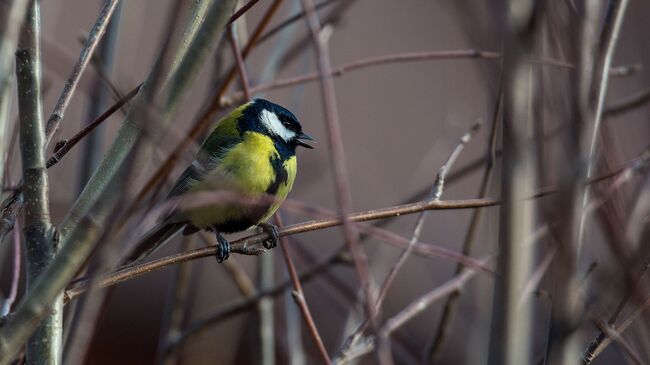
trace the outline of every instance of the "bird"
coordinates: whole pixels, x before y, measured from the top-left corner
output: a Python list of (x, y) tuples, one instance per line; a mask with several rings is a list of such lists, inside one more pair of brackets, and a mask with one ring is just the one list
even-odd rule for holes
[(269, 235), (262, 245), (269, 250), (277, 245), (278, 237), (277, 227), (266, 222), (278, 209), (292, 188), (296, 177), (297, 167), (296, 148), (301, 147), (313, 149), (305, 140), (315, 140), (302, 131), (302, 127), (295, 115), (283, 107), (268, 100), (258, 98), (240, 106), (218, 122), (202, 144), (193, 161), (179, 177), (166, 197), (166, 201), (178, 200), (188, 194), (227, 190), (248, 198), (248, 202), (234, 200), (194, 207), (173, 206), (153, 228), (148, 231), (132, 250), (125, 263), (130, 264), (140, 262), (180, 232), (187, 235), (203, 230), (214, 233), (218, 242), (216, 258), (219, 263), (229, 258), (230, 244), (223, 235), (243, 231), (257, 227)]

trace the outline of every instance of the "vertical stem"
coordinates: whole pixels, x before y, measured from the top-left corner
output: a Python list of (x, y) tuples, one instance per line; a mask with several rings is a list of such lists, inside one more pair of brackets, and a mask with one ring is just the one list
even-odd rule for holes
[(532, 52), (538, 12), (535, 1), (511, 1), (508, 6), (508, 20), (504, 65), (504, 95), (503, 164), (501, 188), (502, 204), (500, 211), (499, 232), (500, 254), (498, 260), (498, 276), (495, 285), (491, 336), (490, 341), (489, 364), (512, 365), (530, 363), (531, 343), (531, 316), (532, 304), (530, 300), (519, 304), (519, 299), (530, 276), (533, 258), (533, 249), (524, 243), (531, 232), (533, 216), (532, 202), (525, 199), (533, 192), (534, 175), (532, 150), (527, 137), (532, 129), (532, 119), (529, 112), (534, 87), (531, 64), (527, 61)]
[[(325, 364), (330, 364), (332, 363), (316, 326), (305, 298), (299, 276), (291, 258), (288, 248), (288, 239), (285, 235), (280, 238), (280, 245), (282, 252), (293, 286), (293, 290), (292, 294), (297, 305), (302, 313), (314, 341), (319, 351), (321, 357), (321, 361)], [(279, 214), (276, 217), (276, 221), (280, 227), (282, 225), (282, 220)]]
[(15, 0), (11, 1), (4, 1), (0, 6), (0, 178), (4, 177), (4, 157), (7, 152), (9, 138), (6, 134), (8, 129), (9, 106), (9, 102), (11, 95), (11, 86), (13, 63), (13, 54), (15, 50), (19, 33), (27, 10), (28, 0)]
[[(24, 234), (25, 234), (27, 265), (27, 291), (30, 292), (35, 281), (54, 259), (56, 252), (56, 240), (50, 218), (48, 195), (48, 181), (45, 163), (45, 151), (46, 139), (42, 114), (41, 91), (40, 17), (39, 2), (33, 0), (29, 6), (27, 15), (19, 41), (16, 53), (16, 66), (20, 123), (20, 141), (23, 170), (25, 213)], [(27, 364), (59, 364), (61, 360), (62, 330), (61, 322), (63, 301), (59, 294), (53, 307), (29, 339), (27, 345)]]
[(8, 134), (9, 130), (9, 125), (8, 121), (10, 114), (10, 108), (12, 92), (11, 85), (12, 78), (10, 74), (7, 82), (7, 86), (4, 90), (0, 89), (0, 181), (5, 181), (4, 175), (7, 157), (10, 153), (10, 138)]
[(335, 182), (336, 198), (338, 207), (343, 220), (343, 234), (355, 264), (356, 273), (363, 289), (366, 309), (372, 330), (376, 328), (376, 316), (372, 291), (370, 284), (370, 276), (367, 259), (358, 238), (358, 233), (346, 215), (351, 212), (352, 206), (351, 192), (345, 160), (345, 156), (334, 85), (328, 48), (321, 36), (321, 25), (312, 0), (301, 0), (306, 14), (307, 21), (317, 58), (317, 64), (320, 80), (320, 86), (323, 105), (327, 125), (329, 148), (331, 155), (330, 160), (332, 167)]
[(0, 11), (0, 91), (4, 92), (9, 85), (10, 74), (13, 67), (12, 56), (17, 44), (20, 30), (22, 26), (29, 2), (28, 0), (13, 0), (3, 2), (3, 11)]
[[(257, 308), (260, 321), (258, 334), (259, 336), (261, 347), (260, 355), (261, 361), (260, 363), (264, 365), (276, 365), (276, 360), (275, 348), (276, 344), (275, 339), (274, 302), (273, 298), (262, 298), (258, 303)], [(258, 280), (260, 291), (264, 291), (275, 286), (274, 273), (274, 255), (270, 252), (260, 257)]]
[[(593, 77), (591, 81), (591, 91), (589, 102), (595, 102), (595, 108), (593, 112), (593, 123), (590, 127), (590, 142), (588, 147), (586, 178), (590, 178), (593, 174), (595, 162), (595, 155), (600, 127), (603, 116), (604, 104), (613, 56), (628, 3), (628, 0), (609, 0), (598, 41), (593, 54)], [(583, 213), (580, 222), (578, 241), (578, 253), (580, 252), (584, 238), (585, 226), (587, 217)], [(587, 3), (588, 13), (595, 17), (599, 12), (600, 1), (592, 1)], [(591, 187), (586, 187), (583, 194), (583, 210), (588, 204), (591, 193)], [(587, 22), (586, 27), (595, 24)], [(592, 71), (588, 69), (583, 72)]]
[[(92, 133), (87, 136), (82, 150), (83, 162), (80, 168), (78, 180), (78, 192), (82, 191), (83, 187), (90, 178), (92, 173), (99, 164), (101, 160), (102, 154), (104, 127), (100, 126)], [(120, 2), (115, 10), (113, 17), (110, 21), (103, 41), (99, 46), (97, 57), (103, 67), (103, 70), (109, 77), (112, 72), (113, 68), (116, 45), (119, 32), (120, 18), (122, 6)], [(110, 91), (103, 82), (101, 78), (97, 77), (93, 87), (95, 91), (91, 96), (91, 104), (88, 109), (87, 114), (87, 120), (92, 120), (104, 111), (107, 103), (110, 99)]]
[[(187, 310), (189, 290), (191, 286), (192, 267), (191, 263), (187, 262), (176, 266), (174, 276), (173, 284), (170, 288), (169, 298), (167, 300), (164, 320), (169, 323), (163, 325), (159, 338), (155, 364), (168, 365), (180, 364), (181, 358), (180, 352), (173, 352), (167, 351), (169, 344), (177, 340), (182, 332)], [(185, 236), (180, 250), (182, 251), (190, 247), (190, 240)]]

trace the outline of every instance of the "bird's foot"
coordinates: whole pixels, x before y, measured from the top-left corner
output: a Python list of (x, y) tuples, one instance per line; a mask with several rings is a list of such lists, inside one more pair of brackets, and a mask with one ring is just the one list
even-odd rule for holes
[(279, 238), (277, 227), (274, 225), (266, 223), (261, 223), (258, 225), (262, 230), (262, 231), (266, 233), (270, 236), (263, 241), (263, 246), (267, 249), (271, 249), (277, 246)]
[(221, 263), (227, 259), (228, 259), (229, 255), (231, 251), (230, 243), (217, 231), (215, 231), (216, 238), (218, 242), (216, 257), (217, 262)]

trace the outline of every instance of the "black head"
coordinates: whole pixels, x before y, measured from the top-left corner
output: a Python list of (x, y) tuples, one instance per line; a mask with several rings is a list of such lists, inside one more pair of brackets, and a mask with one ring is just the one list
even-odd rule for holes
[(243, 112), (243, 117), (239, 124), (244, 123), (242, 130), (252, 130), (269, 136), (277, 143), (285, 145), (293, 150), (298, 146), (302, 146), (310, 149), (313, 148), (302, 140), (314, 140), (302, 131), (302, 127), (295, 116), (291, 112), (279, 105), (263, 99), (255, 99)]

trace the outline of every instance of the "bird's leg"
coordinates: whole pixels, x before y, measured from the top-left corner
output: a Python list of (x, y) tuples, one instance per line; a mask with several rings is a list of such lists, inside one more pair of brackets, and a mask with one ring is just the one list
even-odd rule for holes
[(266, 233), (270, 236), (263, 241), (263, 245), (266, 249), (270, 249), (276, 247), (279, 239), (278, 231), (276, 226), (268, 223), (261, 223), (257, 225), (262, 229), (262, 231)]
[(217, 251), (216, 256), (217, 261), (220, 263), (227, 259), (228, 259), (231, 250), (230, 245), (230, 244), (221, 234), (218, 230), (214, 229), (213, 230), (215, 233), (216, 238), (218, 242), (218, 247)]

